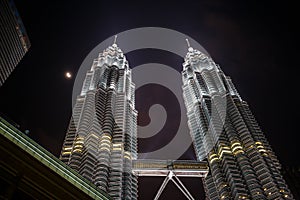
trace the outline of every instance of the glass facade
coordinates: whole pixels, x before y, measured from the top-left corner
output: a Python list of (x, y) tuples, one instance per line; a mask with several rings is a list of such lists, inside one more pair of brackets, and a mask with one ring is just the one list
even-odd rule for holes
[(281, 166), (279, 162), (250, 110), (248, 105), (239, 95), (230, 78), (224, 74), (218, 65), (209, 57), (201, 52), (190, 47), (184, 61), (182, 74), (184, 99), (187, 110), (188, 123), (196, 155), (199, 161), (208, 160), (210, 171), (206, 178), (204, 178), (204, 185), (207, 199), (255, 199), (259, 200), (264, 199), (294, 199), (280, 172)]
[(137, 112), (135, 108), (135, 86), (131, 79), (131, 71), (125, 56), (119, 47), (115, 43), (101, 53), (94, 61), (90, 69), (87, 73), (82, 88), (81, 93), (77, 98), (76, 103), (73, 109), (73, 113), (61, 152), (60, 159), (72, 168), (76, 170), (84, 177), (92, 182), (99, 188), (105, 191), (114, 199), (137, 199), (137, 177), (132, 174), (131, 163), (133, 159), (137, 159)]
[(1, 45), (0, 52), (0, 87), (9, 76), (25, 54), (28, 50), (30, 46), (30, 43), (26, 32), (20, 17), (16, 8), (12, 0), (1, 0), (0, 3), (0, 47)]

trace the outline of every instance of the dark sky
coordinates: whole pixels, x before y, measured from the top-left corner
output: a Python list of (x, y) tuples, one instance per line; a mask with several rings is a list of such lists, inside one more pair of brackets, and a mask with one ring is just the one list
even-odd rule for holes
[[(299, 25), (296, 21), (299, 16), (296, 6), (287, 1), (276, 2), (270, 1), (259, 2), (251, 1), (200, 1), (160, 2), (150, 1), (130, 3), (126, 1), (53, 1), (14, 0), (18, 9), (32, 45), (25, 57), (0, 89), (0, 111), (20, 125), (22, 130), (29, 129), (32, 138), (55, 155), (59, 154), (71, 114), (72, 92), (74, 79), (70, 80), (65, 79), (64, 74), (68, 69), (75, 75), (85, 57), (93, 48), (107, 38), (118, 33), (129, 29), (148, 26), (163, 27), (176, 30), (192, 37), (200, 43), (210, 54), (216, 63), (220, 64), (223, 71), (231, 77), (242, 98), (249, 103), (250, 107), (281, 163), (285, 165), (299, 165), (297, 141), (298, 127), (298, 118), (297, 114), (298, 102), (297, 95), (299, 88), (297, 83), (298, 53), (298, 36), (295, 30)], [(157, 62), (170, 65), (180, 71), (182, 59), (169, 53), (159, 51), (145, 50), (130, 53), (127, 57), (132, 67), (149, 62)], [(142, 179), (140, 185), (141, 190), (146, 192), (140, 193), (140, 199), (153, 199), (152, 194), (159, 186), (161, 179)], [(194, 190), (196, 199), (201, 199), (203, 195), (196, 194), (201, 180), (194, 180), (187, 183)], [(164, 199), (171, 193), (180, 199), (184, 199), (180, 193), (170, 184), (165, 194)], [(136, 107), (141, 110), (143, 103), (137, 94)]]

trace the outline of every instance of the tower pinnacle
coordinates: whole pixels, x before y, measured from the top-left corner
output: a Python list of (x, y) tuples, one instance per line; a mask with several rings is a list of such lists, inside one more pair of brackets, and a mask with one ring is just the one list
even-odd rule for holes
[(117, 39), (117, 35), (115, 35), (113, 45), (111, 46), (116, 47), (117, 45), (116, 43)]
[(189, 48), (190, 46), (190, 44), (188, 39), (186, 39), (186, 41)]
[(188, 51), (191, 52), (193, 51), (193, 48), (191, 47), (188, 39), (186, 39), (187, 44), (188, 48)]

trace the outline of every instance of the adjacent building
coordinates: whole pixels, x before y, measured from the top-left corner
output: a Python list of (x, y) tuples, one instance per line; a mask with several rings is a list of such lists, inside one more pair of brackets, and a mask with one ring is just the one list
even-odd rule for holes
[(58, 199), (72, 199), (76, 200), (89, 199), (107, 200), (111, 199), (109, 196), (94, 185), (87, 181), (79, 174), (67, 166), (61, 161), (19, 130), (12, 124), (0, 117), (0, 152), (0, 183), (1, 187), (0, 194), (0, 199)]
[(203, 179), (207, 199), (215, 200), (224, 199), (294, 199), (280, 172), (281, 166), (263, 133), (250, 110), (248, 104), (241, 98), (229, 77), (225, 75), (217, 64), (208, 56), (199, 51), (189, 47), (183, 66), (182, 76), (183, 84), (183, 89), (185, 104), (187, 109), (188, 123), (198, 161), (207, 160), (209, 164), (210, 171), (206, 178)]
[(11, 0), (1, 0), (0, 3), (0, 62), (0, 87), (9, 76), (28, 50), (30, 46), (30, 43), (25, 29), (21, 19), (13, 1)]
[(101, 53), (94, 61), (90, 69), (86, 75), (81, 92), (76, 101), (73, 111), (73, 115), (69, 125), (61, 153), (60, 159), (78, 172), (84, 177), (109, 194), (114, 199), (137, 199), (137, 177), (132, 174), (131, 163), (132, 159), (137, 159), (137, 112), (135, 108), (135, 86), (131, 78), (131, 71), (125, 56), (119, 47), (115, 43)]

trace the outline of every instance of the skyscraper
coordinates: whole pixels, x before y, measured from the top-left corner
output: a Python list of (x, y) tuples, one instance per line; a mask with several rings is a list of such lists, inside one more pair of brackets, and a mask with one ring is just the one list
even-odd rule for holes
[(60, 159), (77, 171), (84, 177), (92, 182), (98, 187), (105, 191), (114, 199), (137, 199), (137, 177), (132, 174), (131, 165), (131, 159), (137, 159), (137, 112), (135, 108), (135, 86), (131, 79), (131, 71), (125, 56), (119, 47), (115, 43), (102, 52), (94, 61), (89, 72), (87, 72), (80, 95), (77, 98), (76, 103), (73, 109), (73, 115), (69, 125), (61, 153)]
[(198, 160), (207, 160), (210, 167), (210, 171), (207, 177), (203, 179), (207, 199), (255, 199), (259, 200), (264, 199), (293, 199), (292, 195), (280, 172), (281, 166), (249, 108), (248, 104), (240, 97), (230, 78), (224, 74), (218, 65), (208, 56), (199, 51), (189, 47), (183, 66), (182, 76), (183, 84), (184, 101), (187, 109), (188, 123), (196, 154)]
[(1, 0), (0, 3), (0, 62), (0, 86), (3, 84), (28, 50), (30, 46), (30, 43), (27, 34), (17, 10), (12, 0)]
[(295, 199), (300, 199), (300, 167), (292, 166), (283, 166), (282, 170), (282, 174), (286, 181)]

